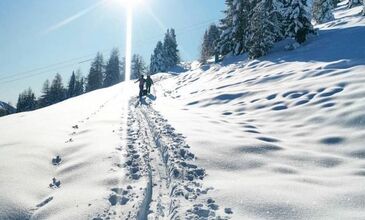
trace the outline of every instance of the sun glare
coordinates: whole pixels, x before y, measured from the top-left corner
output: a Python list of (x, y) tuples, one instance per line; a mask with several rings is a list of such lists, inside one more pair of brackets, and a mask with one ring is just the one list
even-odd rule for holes
[(142, 0), (112, 0), (112, 1), (121, 6), (127, 8), (135, 8), (135, 7), (143, 5), (144, 1)]
[(132, 6), (131, 6), (126, 9), (127, 10), (126, 17), (126, 40), (125, 49), (126, 47), (125, 56), (125, 81), (129, 81), (130, 79), (131, 72), (132, 52), (132, 35), (133, 31), (132, 27), (133, 23), (133, 10)]

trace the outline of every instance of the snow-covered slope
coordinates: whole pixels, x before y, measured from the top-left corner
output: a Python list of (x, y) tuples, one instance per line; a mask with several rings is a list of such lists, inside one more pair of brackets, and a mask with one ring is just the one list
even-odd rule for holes
[[(120, 85), (111, 88), (98, 91), (57, 104), (50, 107), (32, 112), (11, 115), (0, 119), (0, 219), (27, 219), (31, 216), (35, 219), (89, 219), (97, 213), (101, 213), (109, 203), (107, 199), (111, 192), (111, 188), (118, 186), (119, 180), (123, 173), (116, 165), (120, 163), (120, 155), (116, 150), (121, 144), (120, 135), (123, 96), (120, 95), (123, 91)], [(52, 185), (54, 177), (56, 182), (60, 181), (61, 186)], [(61, 156), (61, 161), (55, 161), (57, 156)]]
[(173, 126), (187, 137), (187, 142), (198, 157), (198, 165), (205, 168), (208, 175), (205, 179), (205, 184), (215, 188), (210, 194), (217, 202), (233, 209), (233, 219), (365, 219), (365, 72), (365, 17), (353, 16), (362, 10), (358, 7), (349, 11), (340, 8), (335, 12), (338, 20), (322, 25), (318, 37), (313, 38), (304, 46), (294, 51), (282, 51), (280, 44), (272, 54), (259, 60), (235, 62), (227, 59), (222, 65), (205, 66), (177, 76), (164, 75), (156, 87), (158, 94), (154, 107), (167, 117)]
[(262, 219), (365, 219), (365, 207), (365, 74), (365, 19), (356, 15), (362, 10), (358, 7), (350, 10), (337, 9), (335, 21), (322, 25), (319, 35), (295, 51), (283, 51), (284, 45), (278, 44), (272, 54), (259, 60), (246, 61), (244, 56), (225, 60), (222, 64), (215, 64), (199, 67), (194, 62), (190, 71), (179, 74), (159, 74), (155, 76), (155, 96), (150, 96), (141, 103), (130, 95), (137, 94), (136, 85), (123, 83), (110, 88), (95, 91), (37, 111), (12, 115), (0, 119), (0, 219), (148, 219)]

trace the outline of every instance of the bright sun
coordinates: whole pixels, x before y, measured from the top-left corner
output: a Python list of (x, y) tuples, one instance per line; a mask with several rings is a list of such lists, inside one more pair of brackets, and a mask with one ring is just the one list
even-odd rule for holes
[(109, 0), (110, 6), (114, 5), (115, 6), (119, 6), (124, 8), (126, 17), (125, 30), (125, 80), (127, 83), (130, 79), (132, 65), (131, 60), (132, 62), (132, 52), (133, 54), (132, 48), (133, 26), (133, 13), (137, 7), (140, 8), (141, 6), (145, 6), (145, 1), (147, 0)]
[(134, 7), (139, 6), (143, 5), (144, 0), (112, 0), (112, 1), (121, 6), (129, 8), (136, 8)]

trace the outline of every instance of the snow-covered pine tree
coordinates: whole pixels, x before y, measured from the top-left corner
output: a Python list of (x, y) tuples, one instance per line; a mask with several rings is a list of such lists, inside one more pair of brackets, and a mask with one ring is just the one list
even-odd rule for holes
[(285, 17), (285, 35), (290, 37), (294, 37), (297, 42), (300, 43), (304, 43), (307, 39), (308, 34), (314, 32), (313, 27), (311, 23), (311, 17), (310, 8), (308, 4), (308, 0), (289, 0), (289, 2), (286, 8)]
[(224, 11), (225, 17), (220, 20), (219, 30), (220, 28), (221, 32), (220, 38), (217, 43), (217, 47), (216, 49), (220, 55), (224, 56), (232, 52), (234, 47), (233, 44), (233, 36), (232, 32), (233, 28), (234, 8), (234, 0), (225, 0), (226, 8)]
[(335, 1), (331, 0), (314, 0), (312, 9), (313, 17), (314, 21), (318, 24), (320, 24), (328, 22), (334, 20), (334, 16), (332, 12), (332, 10), (334, 7), (333, 2)]
[(248, 31), (249, 35), (247, 40), (248, 54), (251, 59), (257, 58), (266, 55), (273, 45), (276, 40), (280, 38), (282, 29), (280, 23), (280, 14), (277, 9), (279, 4), (274, 0), (261, 0), (257, 4), (252, 11), (249, 28)]
[(363, 10), (362, 13), (364, 17), (365, 15), (365, 0), (363, 0)]
[(103, 57), (101, 53), (99, 52), (92, 63), (91, 66), (87, 80), (87, 84), (86, 88), (87, 92), (102, 88), (103, 84), (103, 80), (104, 64)]
[(103, 85), (104, 87), (108, 87), (116, 84), (120, 82), (121, 80), (120, 67), (119, 52), (117, 48), (114, 48), (111, 53), (109, 60), (107, 63), (105, 70), (105, 75)]
[(156, 46), (152, 55), (151, 54), (150, 67), (150, 73), (153, 74), (160, 72), (164, 72), (167, 71), (167, 66), (165, 60), (165, 54), (163, 45), (161, 41), (159, 41)]
[(170, 29), (168, 29), (165, 35), (163, 46), (165, 55), (165, 63), (168, 69), (169, 68), (176, 66), (180, 61), (178, 46), (176, 38), (175, 30), (172, 28)]
[(131, 78), (132, 80), (137, 79), (142, 75), (144, 75), (146, 72), (146, 65), (143, 59), (143, 57), (137, 54), (134, 54), (132, 60), (132, 65)]
[(207, 60), (208, 59), (216, 54), (216, 46), (220, 36), (220, 31), (216, 25), (215, 24), (211, 24), (213, 25), (210, 25), (207, 31), (206, 30), (203, 39), (203, 41), (201, 47), (200, 59), (202, 63), (205, 63)]
[(206, 63), (207, 59), (209, 58), (207, 45), (208, 39), (208, 31), (206, 30), (203, 37), (203, 41), (201, 45), (200, 58), (200, 62), (205, 63)]
[(74, 71), (73, 72), (70, 78), (70, 80), (68, 85), (67, 94), (67, 98), (70, 98), (75, 96), (75, 91), (76, 81), (76, 77)]
[(234, 55), (239, 55), (246, 52), (248, 50), (247, 45), (247, 41), (249, 33), (249, 25), (251, 24), (253, 11), (257, 4), (257, 0), (248, 1), (246, 0), (234, 0), (233, 3), (233, 18), (232, 23), (233, 21), (232, 35), (233, 43), (232, 47), (233, 51), (232, 51)]

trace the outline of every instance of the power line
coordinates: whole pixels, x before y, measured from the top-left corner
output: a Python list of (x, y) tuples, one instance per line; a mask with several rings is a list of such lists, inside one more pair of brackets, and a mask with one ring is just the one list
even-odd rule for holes
[[(18, 72), (19, 73), (4, 74), (8, 76), (0, 77), (0, 85), (22, 80), (25, 79), (31, 78), (35, 76), (42, 75), (54, 71), (65, 69), (69, 67), (91, 61), (95, 53), (87, 55), (67, 60), (56, 63), (42, 67), (40, 67), (26, 71)], [(217, 18), (208, 20), (198, 23), (180, 28), (177, 28), (178, 31), (177, 34), (182, 35), (191, 31), (205, 26), (210, 23), (216, 22), (221, 19)], [(139, 46), (133, 48), (140, 48), (142, 44), (148, 43), (160, 39), (161, 35), (156, 35), (148, 40), (142, 40), (137, 42)], [(100, 51), (103, 52), (107, 51), (107, 49)], [(80, 60), (85, 59), (87, 60)]]
[[(40, 72), (39, 72), (25, 76), (20, 77), (13, 79), (1, 82), (1, 84), (6, 84), (8, 83), (17, 81), (26, 79), (31, 78), (35, 76), (46, 74), (51, 72), (52, 71), (62, 70), (72, 66), (74, 66), (80, 63), (71, 63), (73, 64), (68, 64), (55, 68), (48, 70)], [(89, 60), (85, 61), (86, 62)]]
[[(91, 57), (92, 56), (94, 56), (94, 52), (93, 54), (86, 55), (70, 59), (56, 63), (52, 64), (42, 67), (40, 67), (26, 71), (16, 73), (8, 74), (1, 74), (3, 75), (7, 75), (3, 77), (0, 77), (0, 81), (7, 79), (13, 78), (14, 77), (18, 77), (22, 75), (26, 75), (29, 73), (45, 70), (51, 68), (69, 63), (75, 63), (75, 61), (79, 61), (79, 62)], [(102, 50), (105, 51), (107, 50)]]

